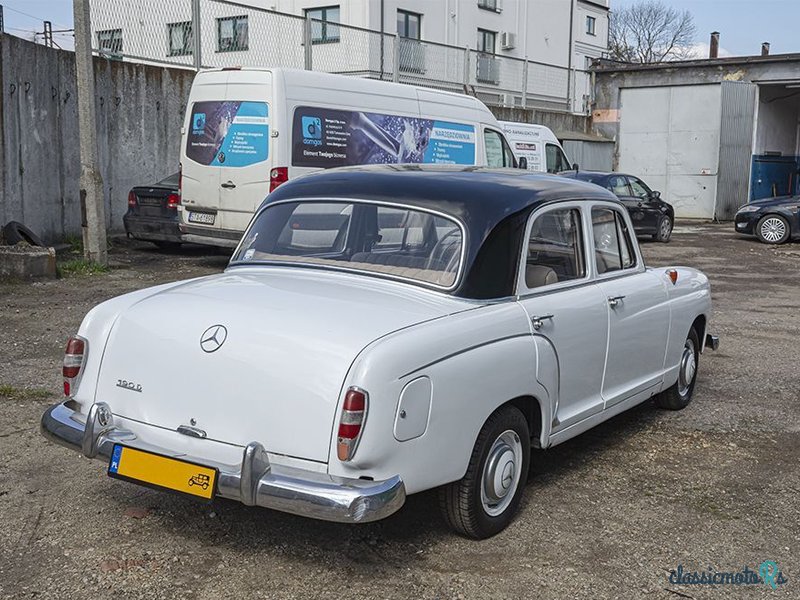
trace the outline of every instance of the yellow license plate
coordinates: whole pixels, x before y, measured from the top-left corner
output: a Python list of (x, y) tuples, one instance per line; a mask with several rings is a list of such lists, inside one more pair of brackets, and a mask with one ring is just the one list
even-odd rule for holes
[(115, 444), (108, 469), (109, 476), (149, 486), (175, 491), (210, 500), (213, 498), (217, 476), (216, 469), (174, 458)]

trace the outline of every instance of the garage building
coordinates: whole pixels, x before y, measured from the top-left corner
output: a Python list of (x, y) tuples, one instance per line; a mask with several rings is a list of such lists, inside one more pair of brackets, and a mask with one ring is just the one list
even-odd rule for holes
[(800, 53), (685, 61), (651, 65), (604, 63), (595, 67), (595, 102), (592, 114), (592, 126), (595, 133), (615, 140), (614, 169), (640, 176), (674, 206), (678, 217), (726, 220), (732, 219), (739, 206), (756, 199), (798, 193), (800, 165)]

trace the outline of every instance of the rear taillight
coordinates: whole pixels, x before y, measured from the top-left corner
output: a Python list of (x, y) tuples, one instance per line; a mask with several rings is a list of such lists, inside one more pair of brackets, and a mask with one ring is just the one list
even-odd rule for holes
[(277, 167), (270, 170), (270, 192), (274, 191), (277, 187), (288, 180), (288, 167)]
[(180, 203), (180, 197), (177, 193), (173, 193), (168, 195), (166, 208), (170, 209), (176, 209)]
[(340, 461), (347, 461), (351, 460), (356, 450), (366, 417), (368, 406), (368, 396), (367, 392), (358, 388), (352, 387), (346, 393), (339, 425), (337, 443), (337, 454)]
[(128, 205), (129, 207), (133, 207), (137, 206), (137, 198), (134, 192), (130, 191), (128, 197)]
[(81, 376), (85, 358), (87, 351), (87, 342), (83, 338), (76, 336), (72, 336), (68, 341), (65, 352), (62, 369), (63, 381), (63, 387), (65, 396), (71, 396), (76, 391)]

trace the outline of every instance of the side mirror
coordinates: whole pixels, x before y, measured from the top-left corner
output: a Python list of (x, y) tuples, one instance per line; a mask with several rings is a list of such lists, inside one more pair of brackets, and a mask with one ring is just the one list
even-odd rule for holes
[(649, 200), (652, 201), (659, 200), (661, 196), (660, 191), (658, 191), (652, 190), (649, 196)]
[(518, 160), (518, 168), (521, 169), (526, 170), (528, 169), (528, 165), (527, 158), (525, 157), (520, 157)]
[(578, 172), (579, 170), (579, 164), (577, 163), (573, 163), (572, 168), (575, 172)]

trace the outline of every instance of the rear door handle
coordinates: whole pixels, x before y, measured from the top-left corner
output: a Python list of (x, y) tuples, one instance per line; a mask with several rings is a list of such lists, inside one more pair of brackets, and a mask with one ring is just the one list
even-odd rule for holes
[(549, 320), (552, 322), (555, 316), (551, 314), (549, 315), (535, 316), (531, 318), (531, 322), (534, 329), (538, 331), (544, 325), (544, 321)]
[(221, 187), (228, 189), (231, 189), (236, 187), (236, 186), (233, 182), (229, 180), (230, 181), (221, 184)]
[(625, 295), (619, 295), (621, 296), (610, 297), (608, 298), (608, 302), (611, 307), (613, 308), (617, 306), (625, 299)]

